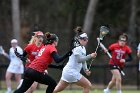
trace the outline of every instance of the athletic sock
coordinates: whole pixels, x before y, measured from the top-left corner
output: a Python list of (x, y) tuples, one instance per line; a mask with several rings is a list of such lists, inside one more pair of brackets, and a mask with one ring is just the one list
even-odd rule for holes
[(104, 89), (104, 93), (110, 93), (110, 89), (107, 87), (108, 88)]
[(111, 90), (107, 87), (106, 90), (109, 91)]
[(7, 91), (11, 91), (12, 90), (10, 86), (9, 88), (8, 86)]
[(118, 90), (117, 93), (122, 93), (122, 91), (120, 90)]

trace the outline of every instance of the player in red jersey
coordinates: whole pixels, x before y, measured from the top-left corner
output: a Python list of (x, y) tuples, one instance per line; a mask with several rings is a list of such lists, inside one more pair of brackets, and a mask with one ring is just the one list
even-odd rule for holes
[[(110, 45), (109, 47), (109, 51), (112, 55), (112, 59), (110, 59), (109, 63), (111, 72), (113, 76), (112, 75), (112, 79), (109, 83), (106, 89), (104, 89), (104, 93), (110, 93), (110, 90), (116, 83), (117, 93), (122, 93), (121, 88), (121, 82), (122, 80), (120, 72), (118, 68), (117, 67), (118, 65), (120, 69), (123, 69), (124, 67), (124, 63), (132, 60), (131, 52), (132, 52), (130, 48), (126, 43), (127, 43), (128, 37), (126, 34), (122, 34), (124, 35), (120, 35), (119, 38), (118, 42)], [(126, 55), (128, 55), (128, 58), (126, 58)]]
[(29, 44), (24, 48), (24, 52), (23, 56), (29, 55), (28, 56), (28, 61), (25, 65), (25, 67), (28, 67), (30, 63), (31, 62), (37, 57), (38, 53), (40, 50), (44, 45), (42, 42), (43, 42), (43, 34), (44, 36), (43, 32), (39, 31), (33, 33), (35, 33), (35, 35), (31, 37), (33, 38), (31, 39)]
[[(43, 42), (43, 37), (44, 35), (42, 31), (38, 31), (33, 33), (36, 35), (32, 36), (32, 37), (29, 43), (24, 49), (23, 56), (22, 54), (22, 59), (24, 59), (23, 61), (25, 62), (26, 60), (25, 68), (27, 68), (32, 61), (37, 57), (38, 53), (40, 50), (44, 45), (42, 42)], [(30, 88), (25, 92), (28, 93), (33, 93), (33, 92), (37, 87), (38, 83), (36, 82), (34, 82)], [(19, 86), (17, 87), (18, 89), (21, 85), (23, 81), (23, 79), (21, 79)], [(28, 56), (28, 57), (27, 61), (26, 59), (23, 58), (26, 56)], [(16, 55), (19, 56), (19, 55), (15, 50)]]
[(54, 79), (52, 77), (45, 73), (44, 72), (48, 67), (48, 66), (53, 60), (57, 63), (61, 62), (62, 61), (66, 58), (70, 56), (73, 53), (70, 51), (63, 56), (61, 57), (58, 55), (56, 47), (58, 43), (58, 37), (54, 34), (46, 33), (44, 37), (44, 39), (46, 43), (46, 45), (40, 49), (39, 53), (36, 59), (33, 61), (31, 63), (26, 69), (24, 75), (24, 79), (22, 84), (20, 88), (15, 91), (14, 93), (23, 93), (32, 85), (34, 81), (38, 82), (42, 84), (48, 85), (48, 87), (46, 91), (46, 93), (52, 93), (56, 85), (56, 83)]

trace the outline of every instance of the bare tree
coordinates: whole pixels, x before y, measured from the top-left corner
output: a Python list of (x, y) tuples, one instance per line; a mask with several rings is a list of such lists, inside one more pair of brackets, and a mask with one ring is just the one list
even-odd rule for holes
[(86, 31), (87, 34), (89, 35), (91, 32), (92, 26), (94, 21), (94, 17), (96, 8), (96, 6), (99, 0), (90, 0), (89, 3), (87, 11), (85, 18), (84, 25), (83, 26), (83, 30)]
[(135, 46), (136, 38), (136, 12), (137, 14), (136, 7), (136, 1), (138, 0), (131, 0), (131, 13), (129, 21), (128, 33), (129, 37), (131, 37), (129, 41), (129, 45), (130, 44), (134, 47)]
[(20, 38), (20, 13), (19, 4), (19, 0), (12, 0), (12, 18), (13, 30), (13, 34), (14, 38), (15, 38), (20, 42), (21, 41)]

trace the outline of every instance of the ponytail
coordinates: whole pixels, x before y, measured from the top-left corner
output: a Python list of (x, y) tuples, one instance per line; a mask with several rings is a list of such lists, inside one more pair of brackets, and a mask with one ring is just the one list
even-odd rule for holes
[(57, 41), (59, 40), (57, 36), (58, 35), (52, 34), (50, 32), (46, 32), (44, 38), (44, 43), (47, 44), (51, 44), (55, 41), (59, 42)]

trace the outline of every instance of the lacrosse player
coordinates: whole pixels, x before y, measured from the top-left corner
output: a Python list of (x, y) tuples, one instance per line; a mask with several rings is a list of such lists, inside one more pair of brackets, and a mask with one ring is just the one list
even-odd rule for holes
[[(118, 42), (110, 45), (109, 47), (109, 51), (112, 55), (112, 57), (109, 62), (110, 68), (112, 75), (113, 75), (111, 80), (108, 85), (106, 89), (104, 89), (104, 93), (110, 93), (110, 89), (115, 85), (116, 85), (117, 91), (117, 93), (122, 93), (121, 86), (122, 78), (120, 72), (120, 71), (117, 66), (120, 66), (118, 67), (122, 70), (124, 67), (125, 62), (131, 61), (132, 60), (131, 51), (130, 47), (127, 45), (128, 36), (125, 34), (123, 34), (119, 36), (119, 38)], [(128, 58), (126, 58), (126, 55), (128, 55)]]
[[(16, 55), (22, 59), (24, 60), (22, 61), (26, 61), (25, 68), (27, 68), (32, 61), (37, 57), (38, 53), (40, 50), (44, 45), (42, 42), (43, 42), (43, 37), (44, 35), (42, 31), (37, 31), (33, 33), (36, 35), (32, 36), (32, 37), (29, 43), (24, 49), (23, 55), (20, 55), (16, 50), (15, 53)], [(28, 93), (33, 93), (33, 92), (37, 87), (38, 83), (36, 82), (34, 82), (30, 88), (25, 92)], [(22, 79), (18, 87), (17, 87), (18, 89), (21, 85), (23, 81), (23, 79)], [(24, 58), (27, 54), (28, 58), (27, 60)]]
[(24, 70), (23, 64), (21, 60), (15, 55), (14, 51), (16, 48), (20, 55), (21, 54), (23, 53), (23, 49), (22, 51), (21, 47), (18, 46), (18, 41), (16, 39), (12, 39), (11, 42), (11, 46), (12, 46), (9, 51), (9, 54), (6, 53), (3, 49), (4, 48), (1, 48), (2, 52), (1, 54), (5, 56), (9, 59), (10, 59), (10, 63), (6, 72), (6, 77), (5, 75), (6, 79), (7, 89), (6, 93), (12, 93), (11, 84), (11, 79), (14, 74), (15, 76), (15, 78), (18, 84), (19, 84), (21, 79), (21, 75), (23, 74)]
[(35, 81), (42, 84), (48, 85), (47, 90), (46, 88), (46, 93), (52, 93), (56, 85), (56, 83), (54, 79), (46, 73), (43, 72), (48, 68), (48, 65), (52, 63), (52, 62), (54, 58), (54, 61), (58, 63), (62, 61), (66, 58), (70, 56), (72, 53), (72, 51), (67, 52), (64, 56), (61, 57), (58, 55), (56, 47), (58, 43), (58, 37), (54, 34), (46, 33), (44, 36), (44, 42), (46, 42), (46, 45), (42, 47), (38, 54), (38, 55), (35, 60), (33, 60), (25, 70), (23, 82), (22, 85), (13, 93), (23, 93), (27, 91), (33, 83)]
[(73, 53), (69, 58), (69, 61), (68, 62), (64, 68), (62, 74), (61, 79), (55, 89), (53, 93), (57, 93), (65, 89), (69, 84), (74, 83), (82, 87), (83, 87), (83, 93), (89, 93), (89, 91), (92, 85), (88, 79), (83, 76), (80, 72), (82, 68), (84, 69), (85, 73), (89, 76), (91, 72), (88, 70), (87, 65), (85, 61), (90, 60), (88, 59), (94, 58), (96, 57), (96, 53), (92, 53), (88, 55), (86, 55), (86, 52), (85, 45), (87, 45), (88, 41), (88, 37), (86, 33), (83, 33), (81, 27), (77, 27), (75, 30), (77, 33), (76, 38), (78, 39), (75, 41), (80, 43), (76, 44), (76, 46), (73, 50), (72, 49)]

